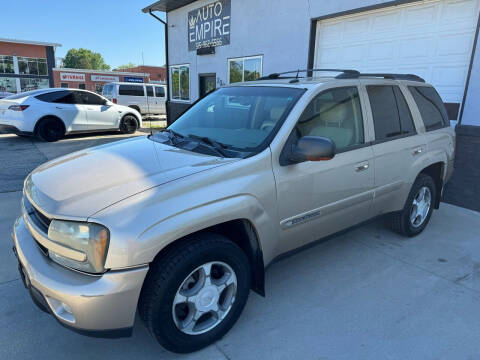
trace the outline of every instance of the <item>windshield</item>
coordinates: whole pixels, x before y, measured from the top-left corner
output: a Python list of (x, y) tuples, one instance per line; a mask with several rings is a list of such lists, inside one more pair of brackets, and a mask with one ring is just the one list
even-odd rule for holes
[(204, 139), (219, 143), (225, 148), (242, 152), (255, 153), (261, 151), (268, 145), (295, 103), (305, 90), (297, 88), (283, 87), (251, 86), (231, 87), (221, 88), (199, 101), (173, 123), (168, 129), (185, 138)]

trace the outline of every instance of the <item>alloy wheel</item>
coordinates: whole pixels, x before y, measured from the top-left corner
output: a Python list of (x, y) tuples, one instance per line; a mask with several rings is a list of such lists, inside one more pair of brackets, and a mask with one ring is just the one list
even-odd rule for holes
[(418, 227), (422, 225), (427, 217), (431, 206), (431, 193), (430, 189), (426, 186), (422, 186), (418, 191), (413, 200), (411, 209), (410, 214), (410, 222), (413, 227)]
[(177, 291), (173, 302), (172, 313), (176, 327), (182, 332), (189, 335), (196, 335), (204, 333), (219, 325), (232, 308), (237, 290), (237, 278), (235, 273), (229, 265), (223, 262), (216, 261), (207, 263), (198, 267), (188, 275), (182, 283)]

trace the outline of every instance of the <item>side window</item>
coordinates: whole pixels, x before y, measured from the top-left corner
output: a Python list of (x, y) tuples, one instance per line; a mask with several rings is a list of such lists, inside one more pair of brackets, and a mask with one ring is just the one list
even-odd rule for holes
[(403, 135), (415, 134), (415, 130), (411, 114), (405, 99), (398, 86), (382, 85), (371, 85), (366, 87), (369, 98), (373, 117), (375, 134), (375, 140), (378, 141), (388, 140)]
[(333, 140), (336, 146), (337, 151), (346, 149), (349, 147), (364, 143), (364, 135), (362, 111), (357, 87), (341, 87), (327, 90), (316, 96), (306, 108), (299, 119), (297, 124), (297, 128), (301, 136), (320, 136), (327, 137)]
[(36, 96), (37, 99), (46, 102), (53, 103), (74, 104), (76, 103), (75, 98), (72, 91), (68, 91), (67, 90), (63, 91), (58, 91), (46, 93)]
[(153, 93), (153, 87), (151, 86), (146, 86), (146, 90), (147, 94), (148, 97), (152, 97), (154, 96)]
[(398, 86), (393, 87), (397, 103), (399, 114), (400, 122), (400, 126), (402, 134), (412, 134), (416, 132), (412, 116), (410, 110), (403, 94)]
[(119, 88), (119, 95), (136, 96), (145, 96), (144, 87), (143, 85), (120, 85)]
[(156, 86), (155, 89), (155, 93), (156, 97), (165, 97), (165, 89), (162, 87)]
[(418, 86), (420, 87), (408, 86), (409, 89), (416, 103), (427, 131), (438, 129), (444, 127), (449, 126), (449, 119), (444, 105), (440, 97), (433, 87)]
[(77, 93), (76, 91), (76, 96), (78, 97), (82, 104), (89, 105), (103, 105), (105, 104), (105, 100), (101, 97), (95, 94), (87, 92), (82, 92), (78, 91)]

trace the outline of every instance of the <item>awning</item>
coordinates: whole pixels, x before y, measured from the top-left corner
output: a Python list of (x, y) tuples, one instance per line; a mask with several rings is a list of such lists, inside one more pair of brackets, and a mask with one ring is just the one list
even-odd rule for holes
[(197, 0), (160, 0), (142, 9), (143, 13), (147, 13), (155, 11), (165, 12), (169, 12), (176, 9), (180, 8), (196, 1)]

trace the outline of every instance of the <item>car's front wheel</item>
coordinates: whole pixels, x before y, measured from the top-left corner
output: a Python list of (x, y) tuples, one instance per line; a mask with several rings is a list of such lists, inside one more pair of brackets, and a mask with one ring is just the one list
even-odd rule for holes
[(120, 123), (120, 131), (124, 134), (131, 134), (135, 133), (138, 127), (137, 119), (132, 115), (127, 115), (122, 118), (122, 119)]
[(139, 307), (141, 316), (150, 331), (166, 349), (179, 353), (186, 353), (198, 350), (218, 340), (233, 326), (244, 308), (250, 290), (250, 267), (247, 257), (238, 246), (224, 237), (217, 234), (210, 233), (198, 235), (168, 250), (153, 263), (142, 290)]

